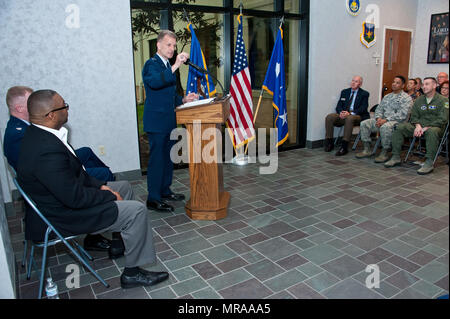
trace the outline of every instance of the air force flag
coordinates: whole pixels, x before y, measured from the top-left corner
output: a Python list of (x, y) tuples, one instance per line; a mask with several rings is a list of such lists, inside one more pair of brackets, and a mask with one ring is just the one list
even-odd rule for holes
[(265, 79), (263, 85), (263, 89), (273, 96), (273, 104), (275, 121), (274, 126), (278, 131), (278, 140), (277, 147), (283, 144), (287, 139), (289, 135), (288, 130), (287, 112), (286, 103), (285, 72), (284, 58), (283, 43), (282, 39), (283, 35), (283, 31), (280, 26), (277, 36), (275, 44), (269, 64)]
[[(212, 80), (210, 76), (201, 73), (190, 66), (189, 69), (187, 84), (186, 88), (187, 94), (192, 93), (200, 94), (198, 99), (209, 98), (215, 95), (216, 91)], [(207, 70), (208, 70), (205, 58), (203, 53), (200, 47), (200, 44), (195, 34), (193, 27), (191, 23), (186, 26), (190, 31), (191, 35), (191, 39), (190, 58), (191, 62)]]

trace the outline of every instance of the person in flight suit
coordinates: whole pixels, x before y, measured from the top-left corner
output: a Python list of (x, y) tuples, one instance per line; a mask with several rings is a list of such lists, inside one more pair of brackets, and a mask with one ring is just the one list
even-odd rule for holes
[(423, 175), (433, 172), (433, 162), (439, 145), (439, 141), (443, 134), (448, 121), (449, 111), (449, 100), (436, 92), (437, 82), (434, 78), (429, 77), (424, 79), (423, 86), (424, 95), (420, 96), (415, 102), (412, 110), (410, 123), (403, 123), (398, 125), (392, 136), (392, 159), (385, 163), (385, 167), (389, 168), (401, 164), (400, 154), (405, 137), (419, 137), (424, 136), (426, 141), (426, 160), (422, 167), (416, 173)]
[(168, 200), (184, 200), (185, 196), (181, 194), (176, 194), (171, 191), (170, 187), (172, 183), (173, 169), (173, 163), (170, 158), (170, 150), (174, 143), (170, 138), (171, 131), (176, 128), (175, 107), (199, 98), (197, 94), (191, 93), (183, 98), (176, 93), (176, 71), (190, 56), (184, 52), (177, 55), (175, 63), (171, 66), (168, 60), (173, 57), (176, 47), (177, 36), (169, 30), (164, 30), (159, 33), (157, 40), (157, 53), (145, 63), (142, 74), (146, 95), (143, 120), (144, 130), (148, 136), (150, 150), (147, 173), (147, 186), (148, 190), (147, 205), (148, 209), (164, 212), (171, 212), (175, 209), (165, 201)]

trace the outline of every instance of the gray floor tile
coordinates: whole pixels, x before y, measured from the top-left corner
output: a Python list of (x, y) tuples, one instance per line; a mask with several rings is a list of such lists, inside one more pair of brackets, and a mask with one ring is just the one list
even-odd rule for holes
[(384, 299), (381, 295), (368, 288), (351, 278), (344, 280), (321, 293), (325, 296), (330, 299)]
[(219, 293), (223, 298), (228, 299), (254, 299), (252, 298), (261, 299), (272, 295), (272, 291), (259, 282), (255, 279), (252, 279), (219, 291)]
[(329, 262), (325, 264), (321, 265), (321, 267), (342, 280), (366, 269), (366, 265), (362, 263), (356, 259), (346, 255), (341, 257), (340, 257)]
[(278, 276), (277, 276), (271, 279), (264, 281), (264, 284), (274, 292), (278, 292), (285, 289), (290, 287), (308, 278), (302, 273), (294, 269), (291, 270)]
[(185, 281), (171, 285), (172, 290), (179, 296), (182, 296), (199, 290), (203, 288), (208, 287), (208, 285), (202, 278), (198, 277), (194, 277)]
[(262, 281), (264, 281), (270, 278), (278, 275), (284, 272), (284, 270), (280, 267), (271, 261), (267, 259), (263, 259), (263, 260), (247, 266), (243, 268), (257, 278)]
[(342, 252), (341, 252), (333, 247), (325, 244), (322, 244), (305, 250), (300, 253), (301, 256), (310, 261), (318, 265), (324, 264), (325, 263), (342, 255)]

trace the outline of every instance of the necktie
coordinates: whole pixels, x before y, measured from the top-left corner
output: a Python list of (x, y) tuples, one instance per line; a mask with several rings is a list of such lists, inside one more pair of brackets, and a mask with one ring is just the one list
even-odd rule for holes
[(354, 95), (354, 91), (351, 91), (351, 94), (348, 102), (347, 109), (348, 111), (352, 111), (351, 108), (351, 107), (353, 100)]
[(167, 62), (166, 66), (168, 69), (171, 68), (170, 62)]

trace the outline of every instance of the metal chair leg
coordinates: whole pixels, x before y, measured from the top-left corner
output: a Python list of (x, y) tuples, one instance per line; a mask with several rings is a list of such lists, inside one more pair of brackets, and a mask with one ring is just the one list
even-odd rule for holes
[(344, 126), (340, 127), (338, 134), (335, 140), (334, 145), (337, 146), (338, 144), (338, 142), (341, 138), (342, 133), (343, 135)]
[(38, 299), (42, 299), (42, 295), (44, 282), (45, 276), (45, 270), (47, 254), (48, 243), (49, 231), (47, 230), (45, 237), (44, 245), (43, 250), (42, 263), (41, 268), (40, 281), (39, 290)]
[(21, 267), (24, 268), (26, 264), (26, 258), (28, 246), (28, 241), (26, 240), (24, 240), (24, 250), (23, 254)]
[(404, 163), (406, 163), (408, 158), (409, 158), (410, 153), (411, 153), (416, 141), (416, 137), (413, 137), (413, 139), (411, 143), (408, 151), (406, 156), (404, 160)]
[(106, 288), (107, 288), (111, 287), (103, 280), (103, 278), (98, 275), (98, 274), (79, 254), (65, 239), (61, 239), (64, 243), (69, 249), (83, 264)]
[(31, 243), (30, 259), (28, 265), (27, 276), (27, 280), (30, 280), (31, 277), (31, 273), (34, 260), (34, 252), (35, 246)]
[(377, 139), (374, 147), (372, 151), (372, 155), (371, 153), (372, 156), (376, 154), (377, 150), (380, 146), (381, 142), (381, 137), (377, 137), (379, 138)]
[(361, 138), (361, 133), (359, 133), (356, 138), (352, 148), (353, 151), (356, 150), (358, 144)]
[(78, 248), (77, 249), (91, 261), (95, 260), (94, 259), (79, 243), (75, 240), (73, 240), (74, 245)]

